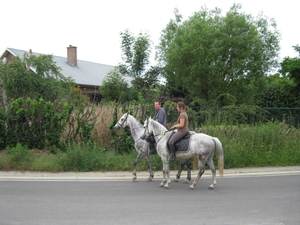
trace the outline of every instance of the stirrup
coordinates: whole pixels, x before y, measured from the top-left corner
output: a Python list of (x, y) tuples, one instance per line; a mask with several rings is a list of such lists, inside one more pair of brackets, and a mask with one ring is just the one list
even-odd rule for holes
[(157, 151), (155, 147), (150, 145), (149, 155), (150, 154), (157, 154)]
[(149, 154), (157, 154), (157, 153), (156, 149), (152, 148), (154, 149), (150, 148)]

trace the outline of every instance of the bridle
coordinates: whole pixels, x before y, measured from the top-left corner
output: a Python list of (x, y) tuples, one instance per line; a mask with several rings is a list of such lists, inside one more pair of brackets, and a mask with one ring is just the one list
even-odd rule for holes
[[(130, 113), (126, 113), (126, 117), (125, 118), (122, 122), (123, 123), (117, 122), (117, 125), (121, 127), (122, 129), (126, 128), (123, 126), (126, 121), (127, 121), (129, 114)], [(141, 137), (136, 140), (137, 141), (141, 139), (145, 140), (142, 138), (145, 136), (146, 136), (145, 130), (144, 133)], [(131, 128), (134, 129), (136, 128)]]
[(122, 123), (117, 122), (117, 126), (118, 125), (123, 129), (124, 129), (123, 125), (127, 120), (129, 113), (126, 113), (126, 117), (122, 122)]

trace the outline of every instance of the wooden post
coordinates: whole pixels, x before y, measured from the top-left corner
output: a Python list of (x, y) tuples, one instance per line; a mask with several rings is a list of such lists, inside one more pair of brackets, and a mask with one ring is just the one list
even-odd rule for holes
[(198, 156), (194, 156), (193, 169), (194, 170), (198, 170)]

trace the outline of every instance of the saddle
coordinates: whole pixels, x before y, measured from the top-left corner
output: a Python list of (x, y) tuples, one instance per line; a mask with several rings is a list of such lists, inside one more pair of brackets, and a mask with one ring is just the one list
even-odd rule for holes
[[(190, 138), (192, 134), (191, 134), (189, 130), (181, 139), (174, 143), (176, 153), (178, 151), (183, 152), (187, 152), (189, 150), (189, 146)], [(172, 132), (172, 135), (171, 133), (169, 140), (168, 138), (167, 147), (170, 152), (169, 147), (169, 141), (174, 134), (176, 132)]]

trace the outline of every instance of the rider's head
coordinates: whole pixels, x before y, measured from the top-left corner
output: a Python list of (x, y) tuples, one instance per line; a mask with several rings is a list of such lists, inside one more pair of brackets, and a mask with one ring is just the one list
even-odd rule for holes
[(177, 103), (177, 110), (181, 112), (182, 111), (186, 111), (187, 109), (186, 105), (185, 104), (185, 103), (180, 101), (180, 102)]
[(155, 109), (158, 110), (161, 108), (161, 102), (157, 101), (156, 101), (154, 105)]

